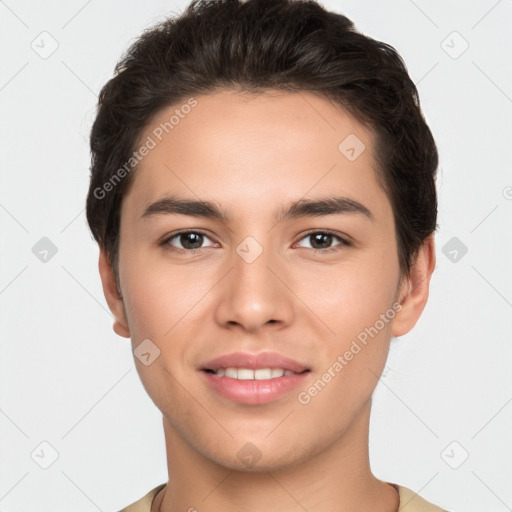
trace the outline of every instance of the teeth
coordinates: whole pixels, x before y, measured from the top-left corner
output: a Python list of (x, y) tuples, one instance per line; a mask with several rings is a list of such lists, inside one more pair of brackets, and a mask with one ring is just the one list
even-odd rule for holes
[(232, 378), (237, 379), (238, 375), (238, 372), (236, 368), (227, 368), (225, 371), (225, 376), (229, 378)]
[(264, 368), (255, 370), (242, 368), (228, 368), (224, 369), (219, 369), (214, 373), (218, 376), (223, 376), (239, 380), (266, 380), (296, 374), (292, 371), (274, 368), (275, 369)]
[(271, 378), (273, 378), (280, 377), (284, 375), (284, 370), (280, 369), (272, 369), (271, 372)]
[(257, 380), (262, 380), (269, 379), (282, 376), (281, 370), (279, 369), (257, 369), (255, 370), (254, 371), (254, 378)]
[(237, 372), (237, 376), (238, 380), (251, 380), (255, 379), (255, 374), (254, 370), (248, 369), (238, 369)]

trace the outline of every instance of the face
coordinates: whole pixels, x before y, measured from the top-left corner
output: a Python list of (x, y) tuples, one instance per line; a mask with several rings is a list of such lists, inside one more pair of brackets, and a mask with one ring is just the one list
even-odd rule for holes
[[(426, 298), (417, 299), (412, 306), (398, 303), (412, 290), (410, 280), (401, 285), (394, 222), (390, 201), (377, 182), (372, 133), (341, 109), (310, 93), (268, 93), (252, 97), (224, 91), (196, 98), (197, 102), (159, 142), (153, 131), (167, 121), (179, 105), (159, 112), (139, 140), (151, 138), (157, 143), (142, 160), (122, 204), (119, 251), (119, 275), (123, 302), (108, 299), (117, 323), (116, 332), (131, 337), (134, 351), (144, 340), (147, 365), (135, 359), (140, 378), (152, 400), (162, 412), (170, 434), (206, 458), (229, 468), (250, 469), (247, 460), (258, 459), (257, 469), (285, 467), (303, 461), (339, 441), (367, 406), (384, 366), (391, 337), (406, 333), (418, 318)], [(102, 280), (107, 291), (110, 277), (103, 260)], [(180, 205), (175, 201), (209, 202), (209, 206)], [(289, 370), (279, 378), (279, 368)], [(217, 359), (235, 354), (232, 359)]]

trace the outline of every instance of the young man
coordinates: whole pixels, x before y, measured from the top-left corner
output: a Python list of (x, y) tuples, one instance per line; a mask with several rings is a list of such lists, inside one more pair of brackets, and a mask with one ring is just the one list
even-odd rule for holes
[(434, 237), (437, 209), (435, 178), (438, 158), (433, 138), (422, 117), (416, 90), (399, 56), (391, 47), (359, 34), (347, 18), (325, 10), (317, 3), (289, 0), (194, 1), (182, 16), (161, 23), (133, 44), (100, 94), (98, 114), (91, 133), (92, 171), (86, 216), (100, 249), (99, 268), (105, 296), (115, 319), (114, 332), (131, 340), (137, 369), (145, 389), (163, 415), (169, 478), (124, 512), (231, 511), (421, 512), (441, 510), (403, 486), (377, 479), (370, 469), (368, 447), (371, 398), (385, 364), (391, 338), (411, 331), (424, 309), (435, 261)]

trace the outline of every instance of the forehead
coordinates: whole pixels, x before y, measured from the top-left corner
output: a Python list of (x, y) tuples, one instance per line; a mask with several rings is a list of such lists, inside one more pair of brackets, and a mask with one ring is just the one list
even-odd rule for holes
[(132, 184), (125, 196), (123, 203), (138, 211), (140, 215), (149, 204), (166, 195), (175, 195), (212, 200), (222, 204), (227, 212), (231, 207), (245, 209), (252, 205), (253, 213), (267, 207), (270, 202), (277, 205), (308, 196), (340, 195), (372, 204), (378, 216), (389, 214), (389, 204), (377, 180), (375, 160), (373, 154), (373, 134), (342, 108), (315, 94), (303, 91), (296, 93), (269, 91), (259, 95), (238, 93), (225, 90), (211, 94), (195, 96), (193, 103), (188, 99), (158, 112), (139, 137), (139, 146), (145, 144), (152, 147), (138, 164)]

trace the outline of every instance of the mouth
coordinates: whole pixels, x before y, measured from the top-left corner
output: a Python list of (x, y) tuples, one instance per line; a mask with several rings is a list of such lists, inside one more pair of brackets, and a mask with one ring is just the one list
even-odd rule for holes
[(249, 405), (263, 405), (281, 399), (286, 399), (292, 390), (304, 384), (306, 378), (312, 369), (299, 362), (276, 353), (265, 352), (260, 354), (234, 353), (219, 357), (207, 363), (199, 368), (210, 391), (232, 402)]
[[(283, 376), (278, 374), (278, 370), (285, 372), (292, 372), (298, 374), (310, 369), (308, 366), (295, 360), (275, 352), (262, 352), (255, 354), (240, 352), (236, 352), (218, 357), (204, 364), (199, 369), (216, 373), (224, 371), (224, 375), (231, 378), (251, 379), (264, 380), (272, 377), (272, 373), (274, 370), (276, 378)], [(269, 370), (271, 374), (269, 378), (268, 374)]]
[(257, 380), (261, 381), (279, 378), (286, 376), (296, 375), (309, 372), (310, 370), (306, 369), (301, 372), (295, 372), (291, 370), (280, 368), (259, 368), (255, 369), (227, 367), (229, 368), (220, 368), (216, 370), (208, 369), (202, 370), (206, 372), (219, 377), (225, 377), (238, 380)]

